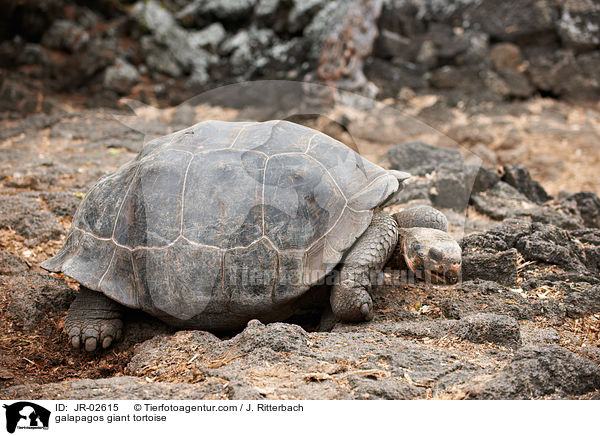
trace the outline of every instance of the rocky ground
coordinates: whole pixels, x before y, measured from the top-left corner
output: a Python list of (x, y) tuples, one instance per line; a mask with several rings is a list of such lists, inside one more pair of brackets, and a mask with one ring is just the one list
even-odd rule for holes
[(401, 197), (403, 204), (432, 204), (445, 212), (463, 249), (463, 281), (456, 285), (399, 284), (390, 279), (374, 292), (376, 315), (371, 322), (356, 325), (338, 324), (329, 332), (318, 332), (312, 322), (263, 324), (253, 320), (240, 334), (221, 338), (204, 331), (174, 331), (150, 317), (131, 312), (124, 340), (110, 351), (89, 355), (71, 350), (61, 329), (65, 314), (78, 286), (63, 275), (45, 273), (38, 265), (57, 251), (65, 237), (75, 210), (90, 183), (135, 156), (147, 135), (158, 135), (207, 119), (237, 119), (245, 116), (236, 110), (210, 106), (182, 106), (161, 111), (141, 107), (133, 121), (126, 111), (72, 108), (53, 114), (39, 114), (2, 120), (0, 130), (0, 392), (1, 398), (197, 398), (396, 399), (429, 398), (480, 399), (557, 398), (600, 399), (600, 210), (598, 165), (600, 158), (600, 115), (596, 109), (540, 98), (519, 102), (498, 102), (450, 108), (444, 96), (429, 93), (390, 101), (391, 108), (366, 112), (340, 105), (319, 119), (305, 121), (349, 143), (371, 159), (414, 174)]
[[(600, 110), (600, 5), (590, 0), (455, 1), (391, 0), (172, 0), (156, 1), (0, 0), (0, 99), (0, 398), (600, 398)], [(369, 324), (335, 326), (331, 332), (316, 332), (314, 319), (266, 325), (256, 322), (229, 338), (196, 331), (177, 332), (142, 314), (130, 313), (124, 340), (108, 352), (88, 355), (71, 350), (62, 331), (64, 316), (78, 285), (64, 276), (44, 272), (38, 265), (59, 250), (79, 202), (95, 179), (133, 158), (146, 140), (207, 119), (232, 120), (286, 118), (305, 123), (341, 140), (373, 161), (414, 174), (401, 196), (402, 205), (431, 204), (447, 213), (452, 233), (463, 245), (463, 281), (453, 286), (397, 283), (392, 276), (374, 293), (376, 316)], [(214, 89), (220, 85), (259, 79), (305, 80), (356, 92), (363, 96), (311, 85), (309, 105), (295, 99), (307, 89), (298, 82), (272, 82)]]

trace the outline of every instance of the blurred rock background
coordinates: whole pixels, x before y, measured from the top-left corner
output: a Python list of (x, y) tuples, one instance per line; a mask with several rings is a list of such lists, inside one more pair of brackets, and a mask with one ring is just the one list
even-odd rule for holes
[(597, 103), (600, 97), (600, 3), (593, 0), (404, 0), (194, 0), (88, 1), (80, 0), (0, 0), (0, 111), (50, 111), (57, 106), (48, 95), (71, 95), (76, 102), (91, 106), (115, 105), (119, 97), (129, 95), (146, 102), (175, 105), (204, 90), (226, 83), (255, 79), (307, 79), (330, 83), (381, 98), (401, 98), (431, 91), (446, 97), (450, 106), (472, 102), (518, 100), (536, 96), (551, 97), (572, 102)]

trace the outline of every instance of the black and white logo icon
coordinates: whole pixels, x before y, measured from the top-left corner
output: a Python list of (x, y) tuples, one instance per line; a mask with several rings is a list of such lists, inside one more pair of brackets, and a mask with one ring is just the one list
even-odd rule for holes
[(31, 402), (22, 401), (8, 405), (4, 405), (6, 417), (6, 428), (9, 433), (14, 433), (16, 429), (48, 429), (50, 416), (51, 412), (43, 407)]

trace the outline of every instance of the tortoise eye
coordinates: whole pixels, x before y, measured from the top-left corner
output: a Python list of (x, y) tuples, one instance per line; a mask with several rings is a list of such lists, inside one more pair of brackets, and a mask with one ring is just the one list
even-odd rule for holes
[(415, 252), (420, 253), (422, 250), (422, 246), (418, 243), (413, 243), (411, 247)]

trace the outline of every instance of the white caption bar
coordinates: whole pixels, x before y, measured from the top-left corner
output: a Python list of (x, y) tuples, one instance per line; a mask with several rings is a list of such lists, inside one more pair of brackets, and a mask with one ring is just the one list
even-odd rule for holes
[(0, 400), (4, 408), (0, 420), (0, 434), (44, 436), (48, 435), (109, 436), (139, 432), (169, 436), (185, 432), (214, 435), (213, 431), (244, 435), (255, 434), (303, 434), (307, 433), (345, 435), (359, 434), (364, 435), (385, 431), (395, 434), (477, 435), (486, 434), (554, 434), (598, 434), (598, 401), (573, 402), (567, 401), (478, 401), (468, 402), (446, 401), (191, 401), (130, 400), (96, 401)]

